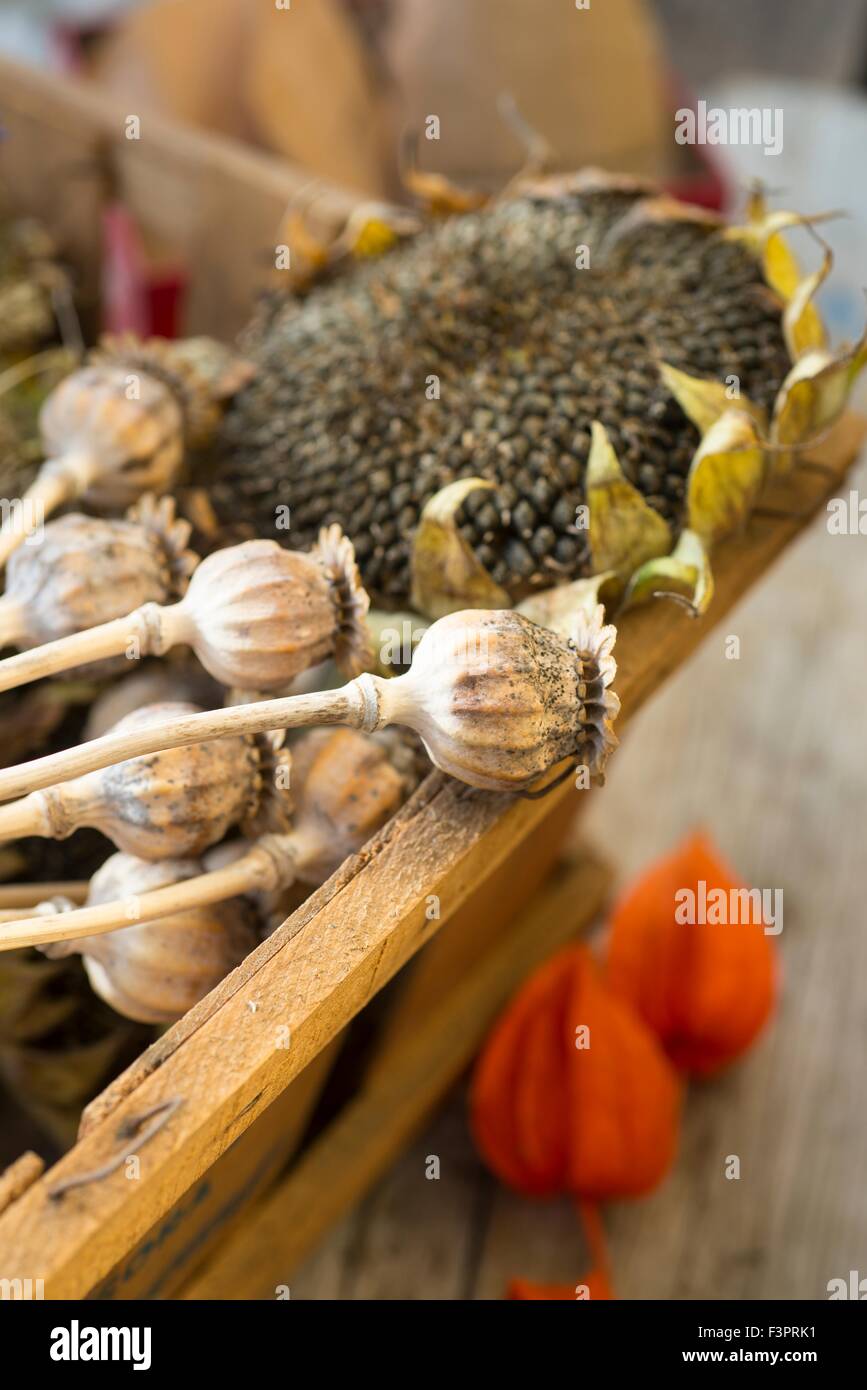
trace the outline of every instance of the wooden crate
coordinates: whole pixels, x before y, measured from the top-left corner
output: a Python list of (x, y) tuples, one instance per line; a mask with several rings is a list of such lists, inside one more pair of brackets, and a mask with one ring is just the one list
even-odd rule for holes
[[(610, 870), (588, 850), (550, 876), (585, 795), (568, 781), (538, 801), (473, 791), (435, 772), (385, 829), (317, 891), (223, 983), (172, 1028), (86, 1109), (78, 1142), (48, 1174), (26, 1156), (0, 1183), (0, 1275), (44, 1280), (46, 1298), (268, 1297), (328, 1224), (365, 1190), (424, 1121), (472, 1055), (489, 1021), (526, 971), (564, 940), (589, 926), (605, 899)], [(123, 111), (78, 87), (28, 75), (0, 63), (5, 171), (14, 202), (59, 226), (85, 287), (97, 295), (101, 216), (106, 197), (120, 193), (147, 235), (183, 260), (192, 280), (185, 328), (228, 336), (243, 322), (286, 203), (305, 176), (227, 142), (146, 120), (140, 142), (125, 141)], [(862, 422), (849, 415), (821, 446), (824, 473), (800, 471), (777, 502), (793, 519), (758, 517), (716, 559), (717, 593), (709, 615), (692, 621), (677, 604), (658, 604), (625, 615), (617, 644), (620, 733), (639, 708), (757, 580), (841, 482), (863, 436)], [(346, 1102), (277, 1182), (300, 1141), (350, 1023), (399, 972), (370, 1057)], [(55, 190), (75, 166), (96, 171), (65, 204)], [(349, 204), (335, 191), (332, 211), (338, 220)], [(110, 1166), (132, 1152), (139, 1164)]]
[[(105, 209), (117, 199), (130, 211), (150, 257), (176, 267), (189, 281), (182, 322), (184, 334), (208, 333), (229, 341), (246, 323), (255, 294), (266, 282), (286, 208), (310, 182), (310, 175), (264, 153), (144, 114), (138, 139), (127, 139), (127, 117), (132, 113), (88, 85), (35, 73), (0, 58), (0, 112), (4, 133), (0, 159), (0, 189), (15, 210), (42, 218), (73, 265), (86, 320), (93, 325), (99, 300)], [(340, 225), (356, 200), (317, 180), (315, 214), (324, 227)]]

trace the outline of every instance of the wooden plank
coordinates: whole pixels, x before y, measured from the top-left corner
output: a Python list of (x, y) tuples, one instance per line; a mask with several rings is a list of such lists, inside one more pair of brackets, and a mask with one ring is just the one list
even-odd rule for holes
[[(170, 1297), (191, 1272), (190, 1265), (203, 1262), (214, 1243), (224, 1243), (226, 1220), (237, 1221), (274, 1176), (276, 1164), (266, 1161), (273, 1150), (284, 1162), (296, 1148), (300, 1133), (331, 1071), (332, 1059), (344, 1039), (342, 1033), (301, 1072), (283, 1095), (289, 1103), (281, 1108), (281, 1096), (150, 1232), (94, 1292), (93, 1297), (119, 1299)], [(397, 1046), (404, 1026), (411, 1027), (423, 1008), (431, 1007), (454, 979), (461, 977), (531, 898), (557, 861), (573, 820), (572, 808), (564, 802), (525, 843), (519, 858), (506, 861), (500, 874), (473, 895), (442, 932), (421, 952), (422, 975), (416, 973), (386, 1014), (374, 1061), (388, 1058), (392, 1033)], [(91, 1109), (104, 1117), (135, 1084), (128, 1072), (95, 1101)], [(272, 1134), (266, 1122), (273, 1112), (281, 1111), (279, 1137)], [(445, 954), (431, 955), (441, 941), (454, 943)], [(82, 1125), (82, 1132), (93, 1125), (94, 1115), (89, 1112)], [(243, 1147), (248, 1163), (241, 1166), (235, 1152)]]
[[(348, 1021), (520, 845), (559, 801), (581, 795), (568, 782), (540, 801), (477, 793), (435, 774), (367, 848), (320, 889), (209, 998), (151, 1050), (139, 1084), (0, 1220), (0, 1248), (5, 1268), (43, 1268), (48, 1297), (80, 1297), (104, 1276)], [(618, 683), (625, 723), (778, 556), (844, 476), (863, 429), (863, 422), (850, 415), (821, 448), (828, 474), (804, 471), (793, 476), (785, 494), (792, 520), (754, 519), (745, 535), (723, 546), (716, 557), (717, 593), (711, 612), (698, 622), (687, 619), (676, 605), (659, 604), (625, 615), (620, 625)], [(119, 1173), (53, 1202), (47, 1192), (54, 1181), (96, 1168), (117, 1150), (117, 1126), (170, 1101), (180, 1104), (141, 1155), (141, 1180), (132, 1184)], [(431, 892), (439, 895), (443, 916), (429, 921), (424, 908)]]
[(114, 1300), (169, 1298), (207, 1258), (211, 1250), (225, 1239), (243, 1219), (248, 1206), (270, 1186), (297, 1148), (343, 1040), (342, 1035), (331, 1042), (182, 1197), (174, 1207), (138, 1243), (91, 1293), (92, 1298)]
[(0, 1174), (0, 1213), (8, 1209), (43, 1173), (45, 1165), (41, 1157), (32, 1151), (26, 1151)]
[(390, 1064), (392, 1048), (415, 1031), (419, 1017), (446, 997), (456, 982), (471, 970), (509, 926), (516, 915), (525, 909), (559, 857), (585, 801), (575, 805), (575, 798), (566, 798), (553, 806), (550, 813), (523, 841), (520, 851), (505, 862), (497, 875), (481, 884), (451, 918), (443, 930), (426, 945), (407, 971), (381, 1029), (372, 1068)]
[[(346, 1301), (405, 1301), (413, 1285), (425, 1302), (464, 1300), (472, 1283), (478, 1255), (478, 1241), (488, 1200), (479, 1161), (469, 1137), (465, 1084), (459, 1079), (416, 1135), (361, 1200), (291, 1273), (292, 1298), (306, 1302), (319, 1299)], [(435, 1181), (430, 1175), (434, 1158), (438, 1166)], [(413, 1281), (408, 1280), (409, 1266), (413, 1267)]]
[[(264, 286), (273, 267), (278, 230), (288, 202), (310, 183), (309, 173), (235, 141), (148, 115), (141, 118), (139, 139), (127, 139), (127, 119), (134, 113), (85, 82), (32, 71), (0, 58), (0, 114), (4, 125), (3, 176), (14, 210), (44, 219), (77, 270), (83, 300), (92, 314), (98, 302), (102, 244), (102, 212), (110, 196), (119, 196), (132, 214), (148, 249), (158, 260), (167, 258), (190, 276), (183, 326), (186, 333), (208, 333), (230, 341), (247, 322), (257, 292)], [(351, 196), (317, 179), (316, 226), (339, 225), (355, 203)]]
[(586, 852), (562, 870), (478, 961), (474, 969), (452, 984), (451, 992), (417, 1018), (414, 1032), (391, 1041), (359, 1092), (305, 1154), (278, 1188), (251, 1214), (243, 1227), (182, 1294), (189, 1299), (261, 1298), (274, 1295), (275, 1284), (283, 1283), (328, 1227), (356, 1201), (395, 1158), (463, 1070), (499, 1009), (523, 977), (540, 961), (593, 922), (603, 905), (612, 877), (604, 862)]

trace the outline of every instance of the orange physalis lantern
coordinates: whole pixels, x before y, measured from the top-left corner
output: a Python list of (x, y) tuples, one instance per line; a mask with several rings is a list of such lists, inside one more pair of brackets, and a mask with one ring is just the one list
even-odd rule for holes
[(761, 899), (756, 889), (750, 893), (721, 860), (705, 835), (692, 834), (679, 848), (645, 872), (615, 906), (610, 923), (606, 979), (610, 988), (631, 1004), (658, 1037), (675, 1065), (694, 1075), (708, 1075), (731, 1063), (751, 1045), (771, 1013), (776, 990), (775, 952), (761, 916)]
[(613, 1298), (601, 1223), (592, 1203), (605, 1198), (640, 1195), (661, 1181), (673, 1158), (677, 1141), (680, 1089), (678, 1078), (653, 1035), (625, 1001), (616, 997), (602, 981), (590, 952), (579, 944), (561, 952), (534, 972), (496, 1024), (477, 1063), (471, 1090), (472, 1128), (485, 1160), (504, 1182), (522, 1192), (541, 1195), (567, 1190), (581, 1199), (581, 1213), (594, 1264), (580, 1285), (543, 1285), (520, 1279), (511, 1283), (508, 1297), (519, 1300)]
[(588, 1301), (611, 1300), (615, 1298), (610, 1279), (609, 1262), (602, 1223), (597, 1208), (589, 1204), (578, 1203), (586, 1240), (593, 1260), (592, 1270), (577, 1284), (541, 1283), (521, 1278), (511, 1279), (507, 1291), (507, 1298), (516, 1301)]
[(654, 1037), (633, 1010), (606, 987), (587, 948), (575, 945), (556, 955), (529, 979), (495, 1027), (477, 1063), (471, 1094), (472, 1125), (477, 1142), (488, 1164), (507, 1184), (523, 1192), (540, 1195), (566, 1190), (592, 1200), (646, 1193), (662, 1179), (672, 1160), (676, 1146), (680, 1090), (677, 1078)]
[(510, 1281), (507, 1291), (507, 1297), (514, 1301), (580, 1301), (585, 1297), (587, 1301), (608, 1300), (615, 1298), (607, 1277), (594, 1271), (585, 1277), (580, 1285), (575, 1286), (567, 1284), (543, 1284), (520, 1278), (516, 1278)]

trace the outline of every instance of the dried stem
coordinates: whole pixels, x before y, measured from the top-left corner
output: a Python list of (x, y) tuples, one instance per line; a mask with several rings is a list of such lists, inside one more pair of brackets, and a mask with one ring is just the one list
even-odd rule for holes
[(258, 733), (276, 729), (323, 725), (344, 725), (371, 730), (382, 725), (378, 719), (381, 691), (398, 685), (400, 678), (390, 682), (366, 674), (338, 690), (290, 697), (173, 718), (158, 726), (117, 734), (108, 734), (83, 745), (0, 771), (0, 801), (8, 800), (132, 758), (202, 742), (230, 734)]
[(208, 905), (255, 891), (270, 891), (276, 886), (279, 872), (276, 858), (265, 848), (257, 846), (230, 865), (165, 887), (96, 906), (16, 920), (0, 926), (0, 951), (91, 937), (166, 917), (194, 907)]
[(40, 352), (10, 366), (0, 373), (0, 397), (34, 377), (64, 363), (68, 363), (69, 358), (67, 349), (53, 347)]
[(89, 885), (88, 880), (72, 880), (68, 881), (49, 881), (38, 883), (23, 883), (0, 886), (0, 910), (34, 907), (44, 900), (62, 896), (77, 904), (82, 904), (86, 901)]
[(0, 660), (0, 691), (5, 691), (66, 670), (122, 654), (132, 647), (135, 660), (148, 655), (159, 655), (186, 636), (186, 625), (180, 604), (165, 607), (150, 603), (125, 616)]
[(65, 502), (82, 491), (90, 477), (92, 461), (89, 455), (82, 453), (44, 462), (38, 475), (26, 491), (18, 506), (12, 508), (0, 531), (0, 569), (5, 565), (9, 557), (23, 542), (32, 529), (31, 518), (35, 515), (39, 523)]
[(39, 799), (28, 797), (9, 805), (0, 807), (0, 842), (5, 842), (28, 836), (45, 836), (46, 829), (44, 805)]
[[(17, 645), (23, 629), (23, 616), (20, 604), (8, 595), (3, 595), (0, 599), (0, 649), (8, 646)], [(0, 673), (6, 664), (0, 660)]]

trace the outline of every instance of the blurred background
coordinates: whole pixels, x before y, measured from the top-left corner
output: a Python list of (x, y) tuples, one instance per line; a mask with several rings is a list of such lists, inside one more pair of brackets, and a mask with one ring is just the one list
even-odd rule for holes
[[(749, 179), (760, 177), (781, 197), (795, 189), (804, 209), (845, 205), (848, 216), (833, 227), (838, 275), (825, 293), (824, 309), (841, 333), (856, 333), (864, 274), (861, 252), (867, 229), (867, 181), (857, 177), (867, 139), (867, 0), (729, 0), (610, 0), (583, 10), (566, 0), (296, 0), (0, 0), (0, 53), (47, 70), (74, 74), (119, 99), (131, 114), (157, 114), (243, 141), (356, 193), (385, 198), (400, 196), (398, 154), (403, 133), (420, 130), (431, 112), (441, 120), (438, 140), (421, 142), (420, 162), (462, 183), (498, 187), (518, 168), (525, 153), (518, 133), (499, 108), (504, 93), (514, 100), (522, 117), (548, 144), (555, 169), (596, 164), (656, 177), (681, 197), (728, 210), (736, 206)], [(673, 138), (675, 110), (700, 100), (711, 106), (781, 108), (786, 121), (782, 151), (770, 158), (757, 146), (679, 146)]]
[[(397, 198), (400, 136), (437, 114), (442, 139), (423, 145), (423, 163), (466, 185), (498, 186), (519, 168), (522, 144), (497, 104), (506, 92), (564, 170), (590, 163), (652, 176), (681, 197), (733, 213), (754, 177), (768, 184), (778, 206), (846, 211), (824, 229), (837, 261), (821, 302), (835, 338), (861, 333), (867, 276), (867, 0), (592, 0), (588, 10), (556, 0), (291, 0), (292, 24), (273, 0), (0, 0), (0, 53), (49, 72), (74, 74), (140, 116), (152, 114), (218, 133), (302, 168), (314, 178), (375, 198)], [(864, 537), (833, 538), (819, 521), (636, 722), (583, 826), (611, 852), (625, 877), (670, 847), (689, 827), (704, 823), (746, 880), (785, 888), (784, 995), (778, 1020), (748, 1061), (720, 1082), (693, 1088), (677, 1170), (654, 1197), (610, 1213), (618, 1296), (651, 1298), (824, 1297), (828, 1280), (867, 1267), (867, 1113), (863, 1067), (867, 1030), (863, 817), (867, 737), (859, 696), (867, 677)], [(535, 1205), (504, 1192), (480, 1166), (469, 1136), (462, 1092), (292, 1282), (292, 1298), (498, 1298), (511, 1274), (568, 1282), (580, 1261), (575, 1222), (558, 1201)], [(785, 122), (782, 149), (775, 157), (749, 146), (678, 146), (674, 111), (701, 100), (710, 106), (780, 108)], [(722, 1155), (741, 1154), (742, 1182), (724, 1182)], [(724, 659), (728, 633), (741, 637), (741, 661)], [(425, 1159), (440, 1156), (441, 1181), (425, 1181)], [(863, 463), (851, 486), (865, 488)]]

